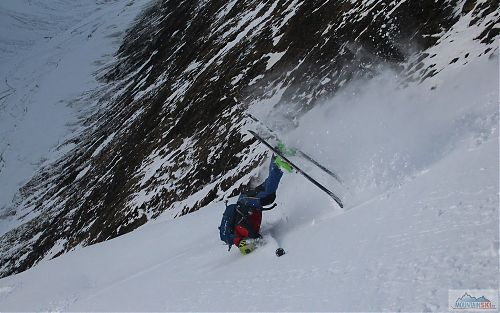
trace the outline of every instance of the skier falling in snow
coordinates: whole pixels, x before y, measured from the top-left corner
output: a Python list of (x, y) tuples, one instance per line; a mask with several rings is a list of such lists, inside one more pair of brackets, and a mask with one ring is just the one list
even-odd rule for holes
[[(276, 192), (284, 170), (291, 173), (294, 168), (279, 156), (273, 155), (269, 167), (269, 172), (268, 176), (264, 182), (258, 186), (241, 194), (235, 204), (231, 204), (227, 206), (222, 218), (221, 224), (219, 228), (220, 232), (220, 238), (228, 245), (230, 250), (233, 244), (238, 247), (242, 254), (247, 254), (253, 251), (257, 246), (258, 240), (263, 237), (259, 234), (262, 218), (262, 211), (273, 209), (277, 205), (266, 207), (273, 203), (276, 198)], [(290, 155), (294, 154), (293, 150), (288, 150), (281, 144), (277, 146), (282, 153)], [(276, 251), (278, 256), (282, 255), (284, 252), (281, 248)]]

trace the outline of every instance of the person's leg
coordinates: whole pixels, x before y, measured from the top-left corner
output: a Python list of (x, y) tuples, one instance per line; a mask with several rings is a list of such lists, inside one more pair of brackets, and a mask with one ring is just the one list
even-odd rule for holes
[(275, 164), (274, 159), (275, 158), (272, 158), (270, 163), (268, 176), (263, 184), (263, 189), (264, 190), (258, 192), (256, 196), (257, 197), (262, 199), (271, 196), (271, 195), (276, 193), (280, 180), (283, 174), (283, 171)]

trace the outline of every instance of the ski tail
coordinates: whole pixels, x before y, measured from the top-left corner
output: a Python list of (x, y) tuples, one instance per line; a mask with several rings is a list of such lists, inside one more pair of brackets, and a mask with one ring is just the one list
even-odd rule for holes
[(277, 149), (270, 144), (260, 136), (253, 131), (249, 130), (250, 134), (251, 134), (259, 141), (276, 154), (280, 156), (284, 160), (289, 163), (293, 167), (295, 171), (299, 173), (316, 186), (323, 191), (329, 195), (341, 208), (343, 208), (343, 204), (340, 198), (331, 191), (317, 181), (295, 164), (291, 161), (285, 156)]

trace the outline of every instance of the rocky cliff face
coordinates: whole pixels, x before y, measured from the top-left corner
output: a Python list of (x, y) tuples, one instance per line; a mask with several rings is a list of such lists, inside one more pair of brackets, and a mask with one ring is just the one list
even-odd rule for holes
[[(118, 53), (118, 61), (102, 72), (99, 78), (107, 83), (105, 88), (92, 96), (99, 98), (98, 110), (84, 121), (84, 129), (66, 144), (75, 146), (65, 157), (45, 168), (24, 187), (19, 201), (12, 211), (24, 224), (0, 237), (1, 276), (25, 270), (45, 258), (52, 258), (75, 248), (107, 240), (131, 231), (161, 214), (177, 217), (199, 209), (210, 202), (234, 195), (249, 182), (266, 153), (240, 129), (249, 122), (242, 113), (257, 103), (281, 109), (291, 120), (341, 89), (350, 80), (376, 75), (382, 66), (392, 68), (402, 74), (402, 84), (428, 79), (451, 65), (462, 63), (480, 54), (492, 54), (497, 49), (494, 41), (498, 33), (498, 1), (402, 1), (303, 1), (299, 0), (277, 1), (222, 1), (166, 0), (157, 2), (143, 14), (127, 35)], [(462, 51), (456, 42), (460, 39), (474, 42), (475, 51)]]

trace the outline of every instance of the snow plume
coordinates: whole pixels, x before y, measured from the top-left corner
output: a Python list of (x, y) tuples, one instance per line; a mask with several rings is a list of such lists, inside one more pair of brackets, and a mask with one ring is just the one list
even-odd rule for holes
[[(286, 125), (295, 129), (284, 136), (287, 142), (308, 152), (325, 165), (338, 173), (344, 180), (349, 192), (347, 207), (356, 205), (388, 190), (397, 187), (427, 169), (455, 148), (463, 139), (474, 138), (476, 145), (492, 134), (498, 122), (497, 102), (498, 96), (498, 80), (490, 77), (497, 77), (498, 56), (488, 59), (484, 58), (468, 71), (459, 71), (455, 76), (451, 76), (441, 83), (436, 79), (420, 84), (405, 85), (403, 77), (391, 70), (386, 70), (372, 79), (353, 81), (333, 97), (326, 100), (298, 119), (296, 125)], [(284, 114), (278, 110), (271, 114), (274, 123), (268, 122), (278, 128), (283, 126), (282, 119), (275, 117)]]

